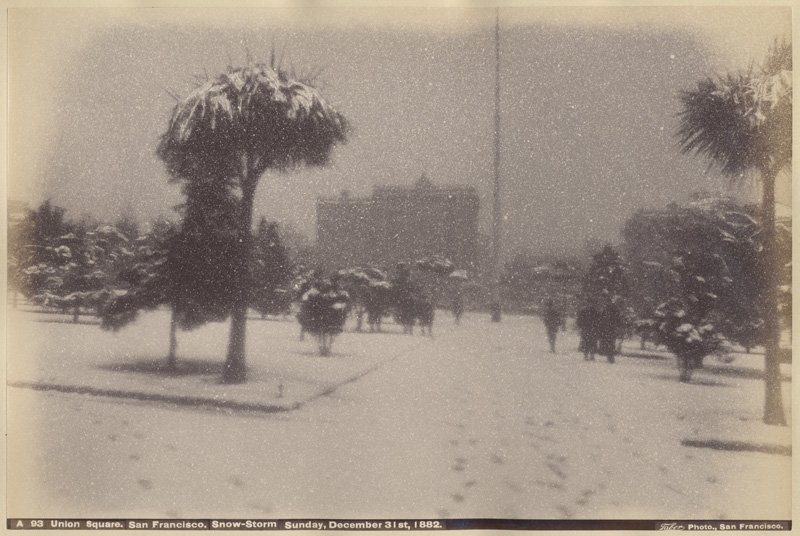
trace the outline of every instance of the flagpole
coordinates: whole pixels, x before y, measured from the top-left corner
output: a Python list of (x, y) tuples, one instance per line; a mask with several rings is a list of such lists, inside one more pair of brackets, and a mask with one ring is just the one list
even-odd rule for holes
[(493, 282), (492, 288), (491, 321), (500, 323), (502, 310), (501, 299), (501, 271), (500, 252), (501, 230), (500, 183), (500, 39), (499, 8), (496, 8), (495, 41), (495, 102), (494, 125), (494, 172), (493, 205), (492, 246), (492, 272)]

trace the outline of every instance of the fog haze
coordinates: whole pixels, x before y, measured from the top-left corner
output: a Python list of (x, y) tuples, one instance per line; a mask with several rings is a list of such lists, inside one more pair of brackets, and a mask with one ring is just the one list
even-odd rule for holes
[[(482, 201), (481, 226), (488, 235), (491, 213), (494, 93), (494, 10), (383, 10), (240, 11), (191, 13), (180, 10), (127, 10), (126, 14), (16, 10), (11, 15), (11, 177), (8, 196), (34, 203), (49, 197), (75, 218), (85, 213), (108, 220), (127, 210), (143, 221), (168, 214), (181, 199), (179, 184), (171, 183), (154, 151), (178, 96), (185, 96), (198, 83), (248, 59), (268, 62), (273, 46), (284, 65), (303, 75), (314, 75), (315, 84), (354, 127), (348, 144), (335, 148), (330, 167), (264, 175), (257, 194), (255, 213), (299, 228), (314, 239), (316, 197), (338, 195), (344, 188), (356, 195), (368, 195), (375, 184), (411, 184), (424, 172), (436, 183), (475, 184)], [(687, 8), (575, 10), (501, 10), (501, 170), (505, 255), (521, 248), (543, 253), (569, 253), (580, 249), (587, 240), (615, 241), (625, 219), (637, 208), (683, 200), (691, 191), (724, 189), (728, 184), (705, 160), (680, 154), (675, 136), (679, 90), (690, 88), (705, 75), (760, 60), (774, 37), (789, 37), (790, 14), (784, 8), (722, 9), (693, 15)], [(80, 41), (65, 39), (81, 20), (89, 22)], [(744, 37), (732, 48), (726, 27)], [(752, 188), (737, 193), (752, 197)]]

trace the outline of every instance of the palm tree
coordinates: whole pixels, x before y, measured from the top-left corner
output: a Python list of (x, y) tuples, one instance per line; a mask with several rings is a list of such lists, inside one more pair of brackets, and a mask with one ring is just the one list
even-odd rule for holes
[(732, 73), (722, 77), (710, 77), (698, 83), (697, 89), (682, 92), (680, 96), (682, 107), (678, 136), (684, 153), (693, 153), (704, 156), (717, 163), (725, 175), (742, 179), (749, 170), (758, 172), (762, 185), (762, 206), (765, 277), (762, 296), (765, 310), (765, 400), (764, 423), (782, 425), (786, 423), (782, 402), (779, 361), (778, 272), (775, 221), (775, 181), (778, 173), (791, 164), (792, 86), (791, 44), (777, 41), (770, 50), (767, 60), (758, 73), (751, 68), (748, 72)]
[(175, 106), (167, 131), (161, 138), (157, 152), (174, 178), (186, 181), (211, 179), (229, 184), (239, 200), (236, 225), (238, 236), (236, 267), (230, 275), (230, 289), (233, 303), (230, 336), (223, 378), (225, 383), (240, 383), (246, 380), (245, 353), (245, 334), (248, 299), (248, 264), (252, 239), (251, 233), (253, 200), (258, 180), (267, 169), (284, 170), (303, 164), (318, 166), (326, 164), (333, 146), (345, 140), (347, 125), (345, 119), (324, 100), (315, 88), (291, 78), (275, 65), (271, 65), (257, 64), (229, 70), (200, 86)]

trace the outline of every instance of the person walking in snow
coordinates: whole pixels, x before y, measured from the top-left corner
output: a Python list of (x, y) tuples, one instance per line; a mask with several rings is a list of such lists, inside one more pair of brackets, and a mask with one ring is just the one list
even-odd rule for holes
[(552, 300), (547, 300), (544, 309), (542, 313), (542, 317), (546, 330), (551, 353), (555, 353), (556, 337), (559, 329), (566, 329), (565, 318), (562, 312), (557, 308)]
[(578, 312), (576, 320), (576, 325), (580, 334), (580, 344), (579, 349), (584, 355), (584, 360), (594, 360), (597, 349), (599, 334), (599, 321), (600, 312), (592, 299), (588, 304), (581, 308)]
[(456, 325), (460, 324), (460, 319), (463, 314), (464, 310), (464, 302), (463, 297), (460, 292), (457, 291), (453, 296), (452, 309), (454, 320)]
[(615, 363), (616, 344), (622, 325), (622, 314), (619, 308), (613, 300), (609, 300), (607, 304), (601, 309), (599, 317), (599, 353), (607, 357), (609, 363)]

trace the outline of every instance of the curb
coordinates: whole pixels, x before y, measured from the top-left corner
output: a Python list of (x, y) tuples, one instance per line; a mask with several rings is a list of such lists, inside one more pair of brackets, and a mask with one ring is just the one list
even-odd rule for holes
[(299, 409), (306, 401), (283, 404), (267, 404), (251, 402), (243, 402), (227, 399), (173, 395), (135, 391), (101, 389), (85, 386), (68, 385), (34, 382), (14, 382), (7, 384), (11, 387), (26, 388), (41, 391), (54, 391), (75, 394), (86, 394), (96, 396), (131, 399), (153, 402), (164, 402), (183, 406), (208, 407), (267, 413), (287, 412)]
[(9, 387), (24, 388), (42, 391), (53, 391), (71, 394), (78, 394), (174, 404), (181, 406), (206, 407), (248, 412), (272, 413), (287, 412), (298, 410), (306, 404), (333, 393), (341, 387), (356, 381), (417, 348), (422, 343), (418, 343), (383, 360), (378, 361), (371, 366), (347, 378), (320, 391), (310, 395), (301, 400), (285, 404), (273, 403), (244, 402), (230, 399), (153, 393), (115, 389), (104, 389), (81, 385), (70, 385), (53, 383), (17, 381), (7, 383)]
[(791, 445), (784, 445), (769, 443), (758, 443), (747, 441), (731, 440), (709, 439), (684, 439), (680, 441), (682, 446), (701, 448), (708, 448), (718, 450), (740, 452), (757, 452), (766, 454), (779, 455), (792, 457), (792, 449)]

